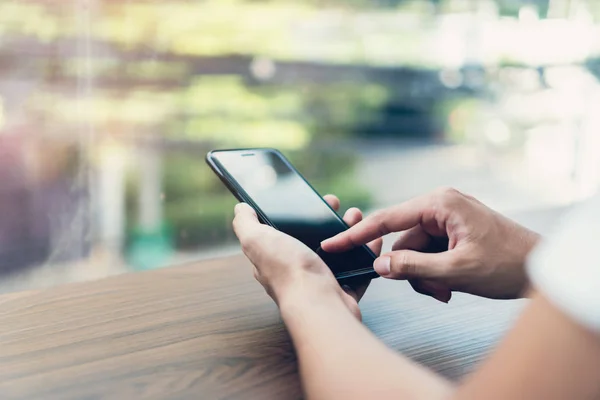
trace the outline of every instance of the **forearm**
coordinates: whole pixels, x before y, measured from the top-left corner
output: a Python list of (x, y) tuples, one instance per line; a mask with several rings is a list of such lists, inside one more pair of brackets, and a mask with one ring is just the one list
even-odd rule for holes
[(291, 335), (297, 352), (304, 389), (308, 398), (329, 399), (361, 399), (370, 398), (433, 399), (446, 397), (451, 393), (452, 387), (448, 382), (429, 371), (396, 354), (375, 338), (372, 333), (351, 314), (338, 296), (321, 295), (318, 299), (308, 294), (291, 301), (282, 307), (282, 315)]
[(538, 293), (519, 320), (514, 328), (503, 341), (495, 353), (471, 376), (458, 388), (453, 398), (458, 400), (477, 399), (600, 399), (600, 342), (596, 336), (573, 321)]

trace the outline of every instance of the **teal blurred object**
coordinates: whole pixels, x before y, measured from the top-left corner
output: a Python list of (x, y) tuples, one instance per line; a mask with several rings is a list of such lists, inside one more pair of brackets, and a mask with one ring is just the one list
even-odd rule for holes
[(173, 230), (166, 224), (154, 231), (150, 231), (134, 230), (130, 235), (125, 252), (125, 257), (128, 263), (134, 270), (139, 271), (155, 269), (166, 265), (174, 252)]

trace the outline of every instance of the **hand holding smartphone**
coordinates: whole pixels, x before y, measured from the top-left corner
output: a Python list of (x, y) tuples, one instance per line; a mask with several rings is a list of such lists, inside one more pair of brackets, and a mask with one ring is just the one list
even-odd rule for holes
[(323, 252), (320, 248), (320, 242), (349, 228), (346, 224), (280, 152), (275, 149), (251, 149), (219, 150), (208, 152), (206, 162), (237, 199), (253, 207), (262, 223), (267, 224), (299, 240), (319, 255), (329, 267), (338, 280), (360, 276), (367, 278), (374, 278), (378, 276), (372, 268), (376, 255), (366, 246), (360, 246), (343, 253), (332, 254)]

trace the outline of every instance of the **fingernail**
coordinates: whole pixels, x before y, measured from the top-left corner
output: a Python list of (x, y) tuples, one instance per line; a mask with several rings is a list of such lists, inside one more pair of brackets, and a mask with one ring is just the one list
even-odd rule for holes
[(321, 247), (322, 248), (328, 244), (326, 243), (329, 243), (331, 239), (327, 239), (325, 240), (320, 243)]
[(389, 257), (380, 257), (375, 260), (375, 261), (373, 266), (376, 272), (380, 275), (387, 275), (390, 273), (391, 265), (391, 258)]

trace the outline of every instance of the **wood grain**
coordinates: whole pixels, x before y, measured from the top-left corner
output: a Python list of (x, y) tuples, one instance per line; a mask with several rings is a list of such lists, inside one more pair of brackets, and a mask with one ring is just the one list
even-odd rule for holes
[[(243, 257), (239, 256), (150, 272), (124, 275), (93, 282), (67, 285), (43, 291), (17, 293), (0, 296), (0, 399), (101, 399), (167, 398), (172, 399), (293, 399), (302, 397), (293, 349), (275, 306), (253, 279), (250, 266)], [(494, 346), (521, 310), (525, 301), (492, 301), (459, 294), (447, 305), (416, 294), (404, 283), (377, 279), (372, 285), (361, 304), (365, 322), (376, 335), (393, 348), (452, 379), (458, 379), (471, 370)], [(521, 220), (543, 231), (554, 220), (559, 211), (551, 210), (522, 216)]]

